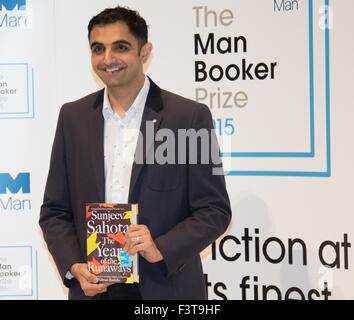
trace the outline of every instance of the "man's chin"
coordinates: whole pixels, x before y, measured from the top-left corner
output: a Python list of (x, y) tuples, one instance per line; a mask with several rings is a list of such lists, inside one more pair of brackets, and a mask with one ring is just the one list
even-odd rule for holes
[(120, 88), (118, 87), (124, 86), (124, 81), (122, 80), (113, 79), (109, 79), (102, 77), (101, 79), (106, 86), (111, 89), (116, 88)]

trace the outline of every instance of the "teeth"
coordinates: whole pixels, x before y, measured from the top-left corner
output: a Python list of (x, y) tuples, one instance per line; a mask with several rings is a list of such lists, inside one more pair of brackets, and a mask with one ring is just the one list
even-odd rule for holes
[(111, 68), (113, 69), (106, 68), (106, 71), (109, 72), (113, 72), (118, 71), (122, 68), (117, 67), (115, 68)]

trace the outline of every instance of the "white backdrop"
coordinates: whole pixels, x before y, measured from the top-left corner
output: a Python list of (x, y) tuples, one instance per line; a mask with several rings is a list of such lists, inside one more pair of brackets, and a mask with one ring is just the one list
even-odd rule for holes
[[(138, 10), (150, 26), (150, 40), (154, 47), (152, 56), (146, 67), (146, 73), (161, 87), (207, 104), (211, 109), (222, 148), (227, 184), (233, 211), (233, 219), (229, 229), (217, 242), (202, 252), (210, 299), (311, 299), (354, 299), (354, 275), (351, 243), (353, 239), (354, 211), (352, 192), (354, 153), (350, 148), (354, 136), (352, 86), (354, 39), (351, 35), (354, 25), (350, 15), (354, 8), (353, 1), (304, 0), (292, 1), (268, 0), (200, 0), (162, 1), (125, 0), (118, 3)], [(67, 291), (62, 285), (54, 264), (46, 248), (38, 224), (39, 212), (45, 185), (52, 142), (59, 110), (63, 103), (74, 100), (99, 89), (102, 85), (92, 73), (87, 35), (87, 24), (91, 17), (107, 7), (115, 6), (118, 1), (68, 0), (1, 0), (0, 5), (0, 216), (0, 299), (66, 299)], [(204, 65), (209, 74), (196, 70), (196, 66), (202, 70)]]

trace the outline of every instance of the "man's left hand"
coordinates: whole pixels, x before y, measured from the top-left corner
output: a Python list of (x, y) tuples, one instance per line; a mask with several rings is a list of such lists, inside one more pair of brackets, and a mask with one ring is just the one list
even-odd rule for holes
[(163, 260), (163, 256), (159, 250), (156, 246), (152, 238), (148, 227), (144, 225), (139, 225), (133, 224), (129, 226), (125, 235), (125, 244), (123, 248), (124, 251), (131, 255), (138, 253), (146, 260), (151, 263), (159, 262), (159, 261)]

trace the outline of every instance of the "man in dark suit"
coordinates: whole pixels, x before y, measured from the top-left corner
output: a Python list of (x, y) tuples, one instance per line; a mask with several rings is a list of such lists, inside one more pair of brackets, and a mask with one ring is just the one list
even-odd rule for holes
[[(65, 285), (69, 287), (69, 299), (206, 299), (206, 291), (200, 256), (200, 252), (221, 235), (228, 227), (231, 217), (230, 205), (223, 174), (212, 169), (222, 169), (212, 127), (212, 119), (208, 107), (161, 89), (143, 73), (143, 65), (149, 58), (152, 48), (147, 38), (147, 25), (137, 12), (120, 7), (105, 10), (91, 19), (88, 27), (93, 69), (106, 85), (106, 88), (74, 102), (65, 104), (60, 112), (52, 152), (49, 173), (39, 222), (49, 250), (53, 257)], [(86, 263), (86, 232), (85, 203), (112, 202), (139, 203), (139, 224), (130, 226), (125, 236), (125, 250), (130, 254), (139, 253), (139, 264), (140, 280), (139, 285), (98, 283), (96, 276), (89, 272)], [(135, 159), (123, 168), (120, 151), (126, 151), (129, 145), (115, 145), (126, 128), (134, 127), (140, 129), (140, 134), (132, 143), (135, 148)], [(193, 149), (180, 150), (180, 131), (196, 133), (198, 142)], [(176, 139), (165, 146), (168, 157), (163, 152), (159, 154), (160, 159), (154, 158), (167, 141), (157, 137), (160, 132), (171, 133)], [(202, 136), (199, 132), (207, 132), (208, 142), (203, 148)], [(152, 138), (148, 128), (153, 128)]]

